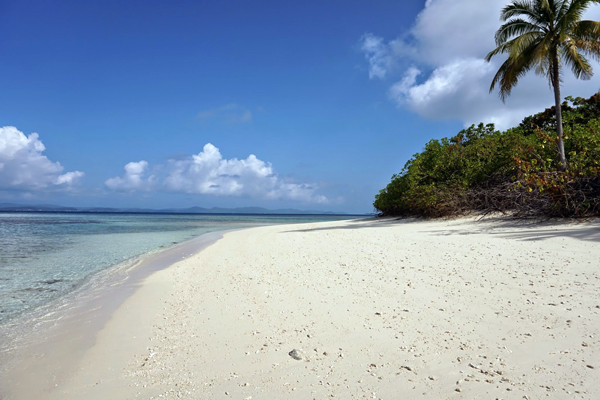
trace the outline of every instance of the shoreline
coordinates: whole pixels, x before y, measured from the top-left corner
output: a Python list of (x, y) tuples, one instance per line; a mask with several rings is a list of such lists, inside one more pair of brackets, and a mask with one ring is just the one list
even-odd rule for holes
[[(0, 275), (0, 330), (19, 320), (19, 316), (37, 318), (45, 308), (53, 312), (69, 306), (61, 303), (60, 299), (82, 289), (102, 285), (101, 279), (110, 271), (126, 268), (140, 259), (209, 232), (281, 223), (336, 219), (341, 217), (323, 217), (311, 216), (304, 218), (293, 216), (243, 216), (239, 215), (223, 216), (184, 216), (177, 214), (163, 214), (156, 216), (141, 214), (104, 214), (91, 217), (87, 214), (71, 213), (29, 215), (28, 213), (11, 213), (6, 217), (3, 213), (0, 223), (4, 228), (0, 233), (0, 241), (5, 240), (8, 244), (2, 253), (3, 263)], [(0, 353), (2, 353), (2, 340), (4, 336), (0, 332)]]
[[(600, 396), (599, 364), (600, 352), (600, 272), (596, 267), (600, 254), (600, 229), (597, 221), (573, 223), (521, 223), (517, 221), (475, 221), (472, 217), (454, 220), (426, 221), (371, 219), (260, 227), (225, 233), (223, 238), (186, 259), (147, 276), (133, 295), (126, 298), (96, 335), (94, 342), (77, 360), (61, 360), (71, 370), (45, 392), (45, 398), (55, 399), (214, 398), (260, 399), (277, 398), (426, 398), (536, 398), (541, 397), (590, 399)], [(6, 400), (30, 398), (17, 391)], [(15, 378), (23, 383), (25, 376), (16, 374)], [(289, 356), (294, 349), (299, 361)]]
[[(222, 238), (224, 233), (238, 229), (228, 229), (217, 231), (212, 231), (165, 248), (158, 248), (153, 251), (96, 273), (72, 292), (55, 300), (51, 304), (7, 322), (3, 328), (4, 335), (0, 357), (3, 365), (0, 371), (0, 398), (38, 398), (62, 379), (72, 373), (76, 363), (94, 343), (96, 335), (110, 319), (117, 309), (140, 288), (146, 278), (156, 272), (193, 255)], [(60, 306), (58, 310), (53, 311), (50, 306)], [(17, 381), (19, 387), (15, 387), (10, 381)], [(21, 378), (31, 376), (32, 382)], [(5, 393), (7, 387), (12, 389)], [(14, 390), (18, 395), (11, 394)]]

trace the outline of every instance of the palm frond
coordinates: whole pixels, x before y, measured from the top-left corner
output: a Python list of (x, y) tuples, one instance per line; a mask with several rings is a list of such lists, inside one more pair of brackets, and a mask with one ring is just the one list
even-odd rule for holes
[(500, 27), (496, 33), (495, 38), (496, 44), (499, 45), (505, 42), (511, 38), (511, 37), (531, 32), (542, 32), (542, 27), (536, 25), (530, 22), (524, 20), (520, 18), (516, 18), (504, 24)]
[(488, 62), (490, 62), (492, 58), (493, 57), (499, 54), (507, 53), (509, 51), (508, 48), (508, 43), (507, 45), (506, 43), (499, 46), (495, 49), (490, 52), (486, 55), (485, 60)]
[(568, 11), (564, 15), (573, 13), (573, 15), (577, 15), (581, 17), (587, 8), (593, 3), (600, 3), (600, 0), (572, 0), (569, 5)]
[(588, 20), (583, 20), (575, 24), (571, 32), (572, 36), (579, 39), (600, 41), (600, 22)]
[(536, 64), (540, 63), (544, 63), (551, 57), (552, 53), (553, 43), (554, 39), (552, 34), (546, 34), (539, 37), (535, 47), (531, 48), (530, 56), (532, 60), (532, 62)]
[(542, 40), (543, 36), (540, 32), (529, 32), (521, 35), (511, 40), (505, 42), (501, 44), (495, 49), (490, 52), (485, 58), (488, 63), (493, 56), (500, 54), (507, 53), (511, 55), (518, 54), (522, 52), (524, 48), (531, 46), (532, 43), (538, 42)]
[(578, 79), (589, 80), (592, 75), (592, 68), (589, 62), (584, 55), (580, 54), (577, 48), (576, 43), (572, 40), (568, 40), (559, 47), (561, 61), (564, 60), (565, 64), (570, 66), (573, 73)]
[(571, 36), (579, 50), (586, 55), (591, 57), (596, 60), (600, 61), (600, 22), (585, 20), (577, 23), (573, 29)]
[(504, 8), (501, 13), (501, 20), (506, 21), (513, 17), (518, 16), (524, 16), (528, 17), (532, 21), (536, 21), (538, 17), (537, 13), (535, 11), (535, 5), (534, 1), (528, 0), (521, 0), (519, 1), (515, 1)]
[(543, 50), (545, 46), (545, 43), (547, 36), (539, 32), (530, 32), (521, 35), (506, 43), (510, 43), (510, 51), (511, 55), (522, 53), (533, 54), (532, 49), (536, 49)]
[(511, 47), (513, 44), (514, 39), (501, 44), (498, 47), (486, 55), (485, 60), (489, 62), (493, 56), (495, 56), (499, 54), (510, 53), (511, 51)]
[[(509, 56), (501, 66), (495, 76), (490, 87), (490, 93), (499, 83), (500, 91), (499, 95), (504, 103), (506, 97), (510, 95), (512, 89), (525, 74), (535, 65), (532, 61), (531, 54), (533, 53), (536, 46), (536, 41), (530, 43), (529, 47), (522, 51), (509, 52)], [(515, 45), (514, 40), (506, 44), (509, 45)]]
[(515, 78), (511, 78), (511, 73), (508, 72), (513, 69), (512, 60), (509, 58), (502, 64), (493, 79), (490, 88), (490, 93), (494, 90), (497, 84), (500, 83), (500, 87), (499, 96), (504, 103), (506, 99), (510, 94), (513, 87), (517, 85), (518, 80)]
[(530, 41), (528, 46), (524, 46), (519, 50), (521, 55), (532, 67), (536, 66), (535, 73), (550, 78), (551, 70), (551, 56), (552, 52), (548, 49), (548, 44), (550, 40), (547, 35), (537, 39), (539, 40)]
[(547, 25), (551, 25), (551, 24), (555, 19), (555, 9), (556, 7), (553, 0), (537, 0), (536, 3), (536, 11), (538, 15), (538, 19)]
[(580, 52), (588, 56), (597, 61), (600, 61), (600, 42), (593, 40), (575, 40), (576, 45)]
[(563, 0), (556, 4), (556, 10), (554, 19), (555, 21), (559, 21), (568, 13), (570, 6), (571, 8), (572, 0), (571, 2)]
[(536, 69), (535, 71), (537, 75), (544, 76), (548, 77), (550, 80), (550, 73), (549, 75), (550, 67), (550, 61), (548, 58), (544, 58), (541, 62), (537, 64)]
[(573, 26), (573, 25), (580, 21), (584, 13), (590, 4), (590, 0), (571, 0), (573, 1), (564, 3), (569, 6), (558, 17), (557, 21), (560, 31), (565, 35)]
[(532, 64), (528, 62), (523, 55), (519, 57), (510, 58), (504, 63), (507, 64), (500, 80), (500, 96), (503, 102), (521, 78), (526, 75), (528, 71), (532, 68)]

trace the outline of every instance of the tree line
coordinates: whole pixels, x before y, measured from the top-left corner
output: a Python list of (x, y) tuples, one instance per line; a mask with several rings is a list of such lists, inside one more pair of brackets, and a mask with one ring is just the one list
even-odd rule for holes
[(556, 109), (552, 107), (534, 115), (526, 117), (520, 125), (504, 131), (497, 131), (493, 124), (473, 125), (452, 137), (429, 141), (422, 152), (415, 154), (406, 164), (401, 172), (393, 176), (391, 182), (375, 196), (374, 208), (384, 215), (432, 217), (458, 216), (473, 212), (501, 212), (519, 216), (577, 217), (600, 216), (600, 92), (588, 99), (568, 97), (561, 105), (564, 131), (563, 139), (568, 168), (563, 171), (561, 159), (556, 155), (558, 147)]

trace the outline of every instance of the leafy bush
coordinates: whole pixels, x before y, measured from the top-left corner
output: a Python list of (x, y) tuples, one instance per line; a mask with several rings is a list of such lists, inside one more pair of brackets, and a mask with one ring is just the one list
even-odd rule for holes
[(437, 217), (457, 215), (475, 211), (484, 212), (499, 211), (522, 215), (573, 216), (600, 215), (600, 93), (588, 99), (570, 98), (563, 105), (565, 145), (569, 166), (566, 172), (562, 172), (557, 154), (554, 111), (552, 107), (541, 113), (525, 118), (519, 126), (503, 132), (497, 131), (492, 124), (473, 126), (460, 131), (455, 137), (429, 141), (422, 152), (414, 155), (406, 164), (401, 172), (393, 176), (390, 184), (376, 195), (374, 207), (384, 215)]

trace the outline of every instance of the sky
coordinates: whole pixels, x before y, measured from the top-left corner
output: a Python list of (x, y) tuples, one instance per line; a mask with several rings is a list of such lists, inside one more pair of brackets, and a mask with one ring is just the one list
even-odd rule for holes
[[(167, 208), (253, 206), (358, 213), (372, 213), (374, 197), (429, 140), (452, 136), (472, 123), (493, 122), (501, 130), (518, 124), (524, 117), (553, 105), (553, 96), (546, 79), (531, 73), (524, 77), (504, 104), (488, 87), (503, 58), (499, 56), (486, 63), (485, 55), (495, 47), (494, 34), (500, 25), (499, 12), (508, 2), (503, 0), (309, 1), (210, 1), (154, 0), (54, 1), (0, 0), (0, 203), (57, 204), (66, 206)], [(600, 89), (600, 65), (592, 63), (597, 74), (588, 81), (577, 80), (568, 69), (563, 74), (562, 95), (588, 97)], [(600, 20), (600, 6), (591, 6), (584, 18)]]

